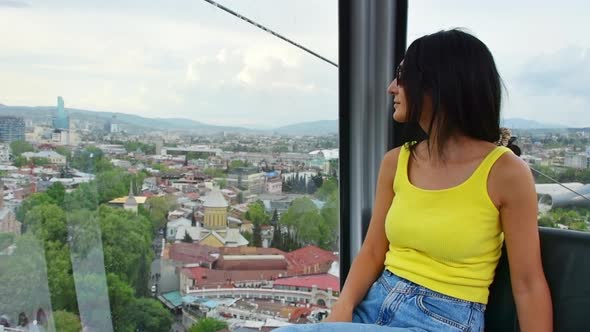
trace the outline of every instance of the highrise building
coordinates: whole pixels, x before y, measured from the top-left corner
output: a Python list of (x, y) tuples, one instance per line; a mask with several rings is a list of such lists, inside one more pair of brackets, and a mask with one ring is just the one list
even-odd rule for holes
[(107, 133), (118, 133), (119, 131), (119, 126), (117, 121), (117, 117), (116, 115), (112, 115), (111, 119), (106, 122), (105, 124), (105, 128), (104, 128)]
[(60, 95), (57, 99), (57, 113), (53, 120), (53, 125), (54, 129), (63, 130), (70, 130), (69, 116), (66, 111), (64, 101), (63, 99)]
[(23, 117), (11, 116), (0, 116), (0, 142), (8, 143), (19, 140), (25, 140), (25, 123)]

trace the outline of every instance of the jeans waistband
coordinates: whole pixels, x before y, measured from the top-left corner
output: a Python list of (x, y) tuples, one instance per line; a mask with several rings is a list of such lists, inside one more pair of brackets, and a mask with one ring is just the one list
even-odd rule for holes
[(451, 301), (469, 304), (475, 309), (484, 312), (487, 305), (481, 303), (469, 301), (453, 297), (453, 296), (443, 294), (420, 285), (398, 276), (387, 269), (385, 269), (380, 278), (384, 287), (388, 293), (392, 291), (399, 293), (428, 296), (445, 299)]

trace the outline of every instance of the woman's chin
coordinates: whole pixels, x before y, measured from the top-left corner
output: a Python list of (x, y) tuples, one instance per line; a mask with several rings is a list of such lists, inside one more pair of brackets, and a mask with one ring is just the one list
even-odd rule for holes
[(397, 122), (402, 123), (406, 122), (405, 116), (398, 111), (396, 109), (393, 114), (393, 119)]

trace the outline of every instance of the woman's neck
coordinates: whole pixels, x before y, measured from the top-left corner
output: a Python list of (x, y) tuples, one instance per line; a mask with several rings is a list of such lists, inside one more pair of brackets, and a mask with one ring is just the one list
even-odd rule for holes
[(469, 137), (464, 135), (452, 135), (445, 143), (439, 151), (439, 147), (435, 139), (426, 140), (422, 142), (417, 146), (416, 151), (417, 157), (421, 160), (435, 167), (440, 167), (450, 163), (460, 162), (467, 159), (470, 159), (468, 151), (472, 151), (477, 150), (474, 145), (480, 145), (481, 141)]

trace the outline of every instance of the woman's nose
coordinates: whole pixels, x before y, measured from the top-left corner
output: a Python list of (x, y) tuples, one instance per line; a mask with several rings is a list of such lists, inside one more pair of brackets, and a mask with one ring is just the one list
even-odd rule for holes
[(396, 79), (394, 79), (390, 84), (388, 88), (388, 93), (389, 93), (394, 95), (398, 93), (398, 87)]

